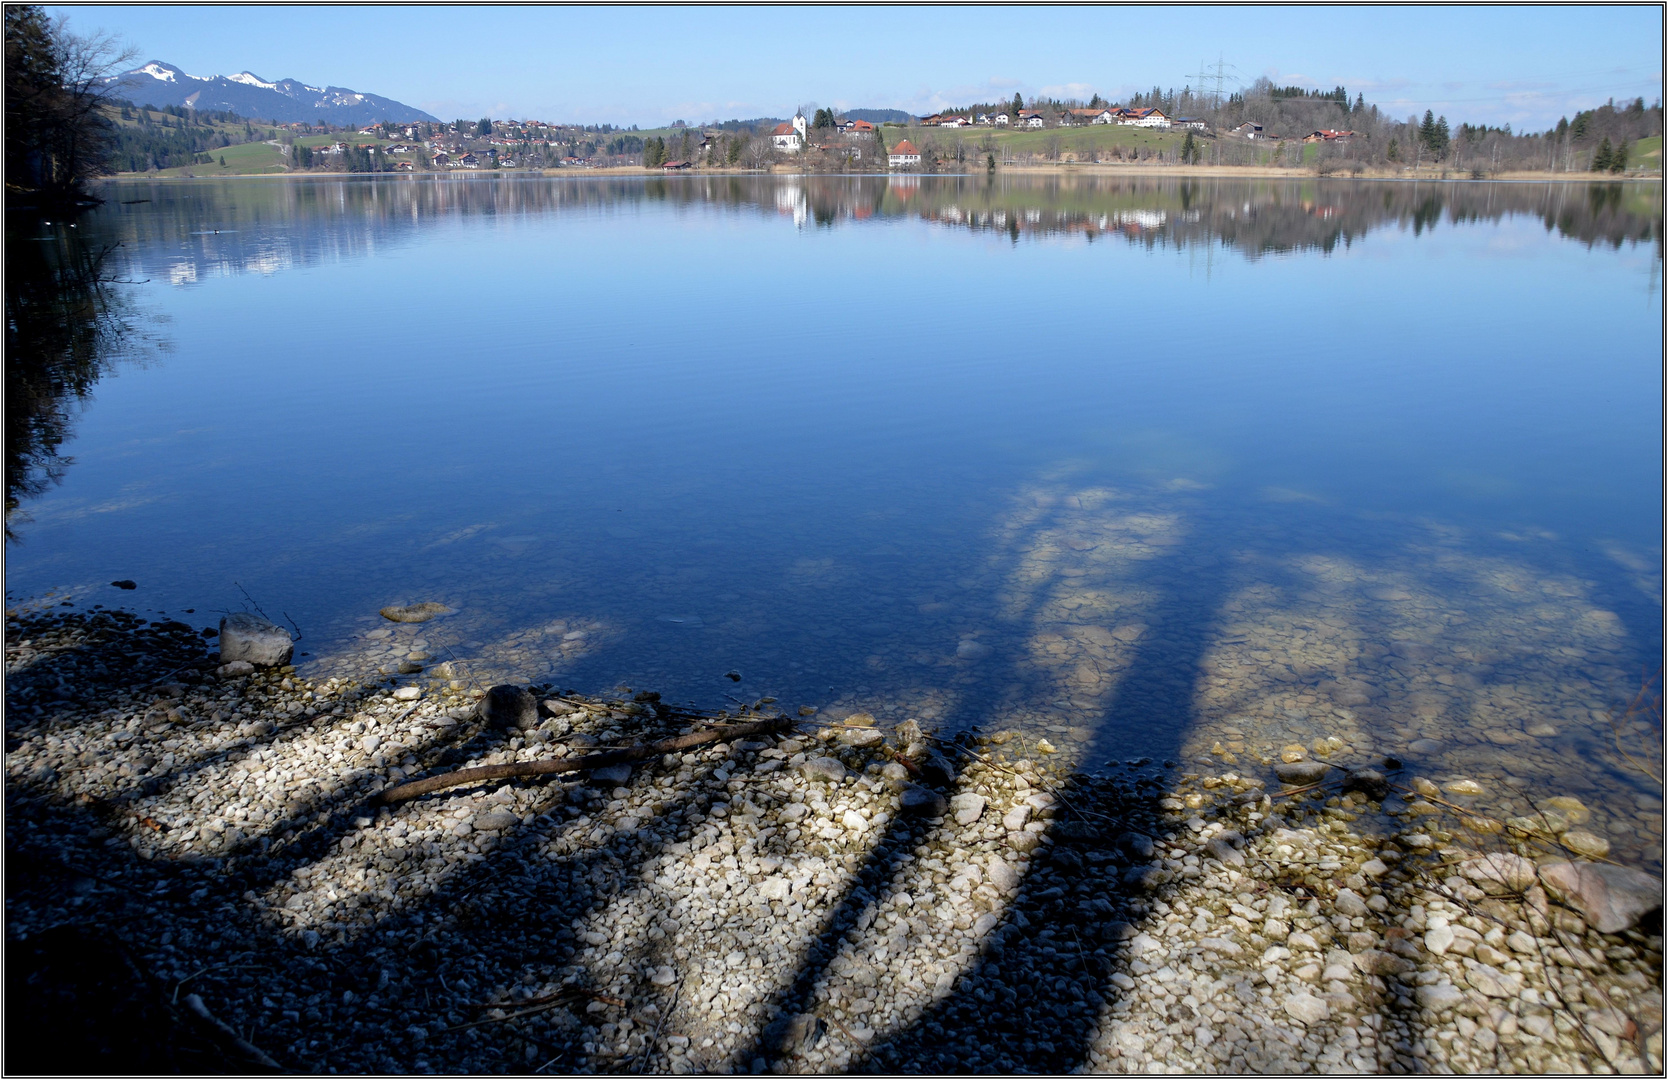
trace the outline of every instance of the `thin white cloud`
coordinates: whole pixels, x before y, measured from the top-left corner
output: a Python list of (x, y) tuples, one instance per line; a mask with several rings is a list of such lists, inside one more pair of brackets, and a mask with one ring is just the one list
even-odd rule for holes
[(1044, 96), (1055, 98), (1074, 98), (1085, 99), (1091, 96), (1096, 92), (1091, 84), (1080, 82), (1071, 82), (1063, 84), (1043, 86), (1040, 91)]

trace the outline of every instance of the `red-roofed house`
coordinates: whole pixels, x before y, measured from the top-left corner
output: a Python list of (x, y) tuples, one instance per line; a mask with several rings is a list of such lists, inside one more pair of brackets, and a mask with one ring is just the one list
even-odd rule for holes
[(1171, 127), (1171, 121), (1162, 111), (1156, 108), (1140, 108), (1136, 109), (1125, 109), (1119, 122), (1123, 125), (1163, 129)]
[(888, 167), (900, 167), (920, 164), (922, 159), (919, 150), (906, 139), (899, 142), (888, 151)]

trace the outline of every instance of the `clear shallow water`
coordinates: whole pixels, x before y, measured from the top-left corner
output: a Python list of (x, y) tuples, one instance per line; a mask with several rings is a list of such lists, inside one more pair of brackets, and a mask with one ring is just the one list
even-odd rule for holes
[[(1142, 754), (1243, 764), (1288, 741), (1337, 735), (1354, 754), (1396, 752), (1430, 776), (1479, 778), (1491, 808), (1521, 812), (1551, 787), (1595, 801), (1615, 844), (1660, 845), (1660, 805), (1615, 754), (1605, 710), (1624, 703), (1661, 654), (1661, 227), (1656, 188), (1516, 185), (975, 179), (388, 180), (114, 185), (116, 199), (78, 226), (87, 241), (121, 240), (136, 359), (99, 384), (76, 430), (63, 480), (12, 517), (7, 589), (13, 603), (59, 594), (212, 623), (250, 597), (304, 629), (304, 662), (330, 672), (393, 664), (413, 648), (462, 660), (477, 679), (549, 681), (591, 692), (625, 684), (716, 707), (736, 696), (1042, 732), (1087, 765)], [(375, 616), (384, 604), (445, 601), (457, 614), (396, 630)]]

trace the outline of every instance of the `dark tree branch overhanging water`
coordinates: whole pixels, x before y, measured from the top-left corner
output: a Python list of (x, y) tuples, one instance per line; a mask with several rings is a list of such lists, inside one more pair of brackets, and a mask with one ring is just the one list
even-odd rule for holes
[(8, 207), (16, 203), (51, 210), (90, 202), (89, 182), (107, 172), (112, 128), (104, 112), (112, 90), (101, 81), (106, 74), (131, 60), (137, 54), (107, 34), (75, 35), (62, 22), (50, 20), (40, 7), (23, 5), (5, 9), (6, 125), (6, 164)]

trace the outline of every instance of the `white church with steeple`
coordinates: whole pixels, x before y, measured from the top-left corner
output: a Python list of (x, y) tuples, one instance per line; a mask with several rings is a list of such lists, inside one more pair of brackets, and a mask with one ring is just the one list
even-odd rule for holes
[(790, 153), (796, 153), (802, 150), (807, 142), (807, 120), (797, 109), (791, 122), (777, 125), (771, 133), (771, 140), (775, 149)]

